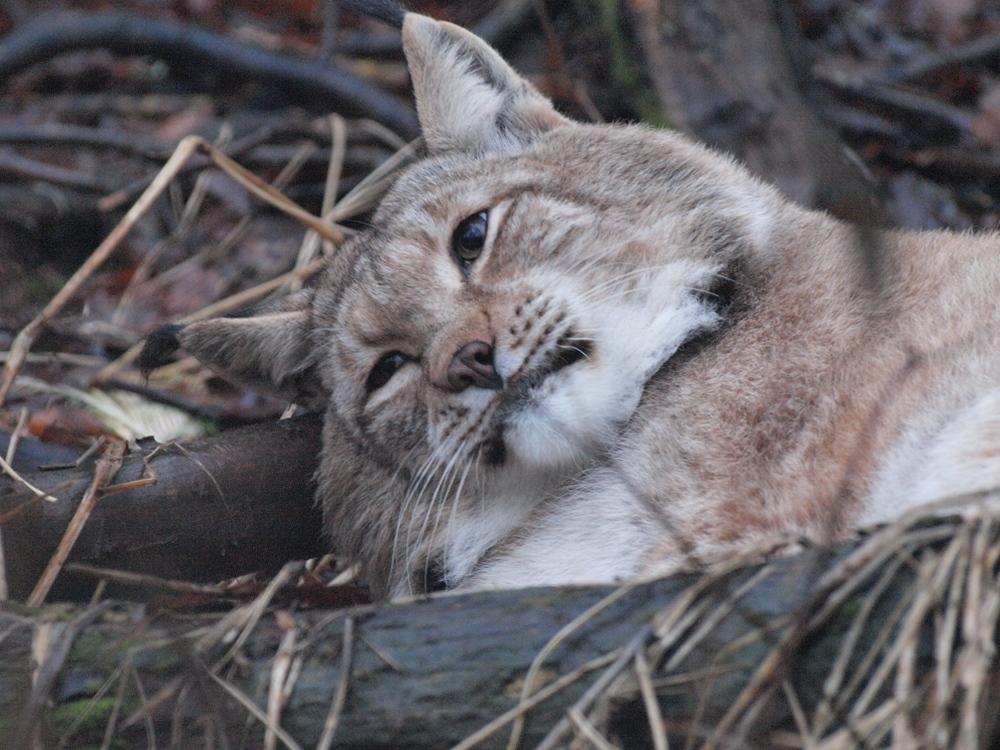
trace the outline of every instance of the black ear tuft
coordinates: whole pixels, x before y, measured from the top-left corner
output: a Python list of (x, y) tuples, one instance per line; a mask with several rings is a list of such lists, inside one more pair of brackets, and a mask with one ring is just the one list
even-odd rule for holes
[(407, 9), (403, 3), (392, 0), (340, 0), (340, 6), (356, 13), (374, 18), (396, 28), (401, 28)]
[(137, 364), (143, 376), (147, 378), (152, 370), (169, 362), (171, 356), (181, 345), (177, 335), (186, 326), (174, 324), (163, 326), (155, 330), (147, 336), (143, 347), (137, 359)]

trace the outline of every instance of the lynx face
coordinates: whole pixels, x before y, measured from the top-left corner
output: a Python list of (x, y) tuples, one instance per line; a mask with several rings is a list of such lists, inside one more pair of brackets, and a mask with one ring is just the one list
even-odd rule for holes
[[(336, 553), (360, 561), (377, 593), (403, 594), (442, 587), (591, 582), (676, 570), (780, 531), (824, 538), (928, 497), (929, 488), (980, 489), (1000, 484), (1000, 440), (976, 445), (968, 456), (962, 434), (1000, 435), (1000, 323), (998, 239), (942, 235), (887, 235), (881, 307), (876, 315), (860, 278), (853, 229), (790, 204), (731, 161), (673, 134), (641, 128), (570, 123), (477, 37), (449, 24), (407, 13), (402, 33), (428, 156), (399, 177), (365, 233), (340, 247), (318, 285), (255, 317), (203, 321), (165, 335), (227, 376), (325, 410), (324, 443), (318, 479), (326, 529)], [(949, 347), (946, 365), (934, 364), (933, 349)], [(956, 316), (958, 299), (977, 305)], [(901, 477), (910, 483), (905, 495), (894, 494)]]
[[(619, 428), (633, 414), (646, 381), (683, 343), (716, 326), (728, 278), (722, 273), (735, 251), (726, 216), (711, 215), (711, 206), (688, 212), (684, 220), (632, 210), (658, 179), (661, 201), (685, 201), (671, 174), (649, 175), (640, 196), (630, 175), (648, 170), (635, 137), (652, 135), (568, 125), (514, 156), (442, 156), (428, 160), (402, 177), (373, 221), (376, 228), (356, 245), (346, 280), (317, 292), (314, 346), (337, 413), (371, 446), (383, 446), (385, 461), (416, 474), (448, 474), (454, 484), (472, 470), (561, 472), (579, 470), (615, 440)], [(590, 176), (593, 165), (611, 150), (619, 173), (607, 170), (599, 185)], [(556, 177), (547, 166), (557, 157), (564, 168)], [(664, 240), (675, 252), (658, 251)], [(590, 136), (581, 154), (581, 135)]]
[[(498, 527), (514, 527), (539, 499), (522, 497), (524, 485), (545, 489), (592, 466), (616, 443), (621, 428), (634, 414), (646, 382), (681, 345), (717, 327), (732, 290), (728, 270), (742, 248), (732, 229), (742, 223), (719, 199), (693, 200), (699, 185), (677, 177), (693, 167), (677, 139), (643, 130), (596, 128), (568, 124), (548, 132), (514, 153), (446, 154), (431, 157), (401, 177), (372, 222), (375, 228), (342, 253), (347, 258), (315, 293), (312, 343), (336, 420), (352, 441), (404, 482), (403, 515), (412, 515), (400, 528), (412, 542), (393, 541), (403, 549), (431, 534), (453, 533), (488, 498)], [(675, 164), (649, 161), (649, 150), (679, 147)], [(678, 205), (677, 213), (653, 210), (652, 202)], [(408, 568), (416, 551), (396, 549)], [(556, 175), (549, 166), (556, 159), (563, 167)]]

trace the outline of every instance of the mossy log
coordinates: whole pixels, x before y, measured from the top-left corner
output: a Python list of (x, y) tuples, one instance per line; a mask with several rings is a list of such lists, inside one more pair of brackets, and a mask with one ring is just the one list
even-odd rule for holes
[[(147, 464), (156, 482), (107, 495), (98, 501), (68, 561), (191, 581), (213, 582), (252, 571), (278, 569), (286, 560), (307, 558), (325, 552), (312, 480), (320, 444), (321, 419), (309, 414), (299, 418), (241, 428), (179, 447), (143, 441), (140, 452), (128, 454), (114, 481), (117, 485), (150, 476)], [(10, 596), (25, 600), (59, 543), (93, 475), (93, 461), (79, 467), (52, 471), (25, 470), (24, 479), (45, 492), (54, 492), (58, 502), (41, 501), (25, 487), (0, 473), (0, 516)], [(95, 581), (67, 573), (60, 578), (50, 600), (88, 598)]]
[[(617, 590), (618, 598), (587, 619), (549, 654), (534, 685), (550, 685), (602, 655), (601, 667), (585, 674), (528, 712), (524, 747), (532, 747), (564, 717), (587, 688), (616, 668), (622, 672), (573, 716), (629, 748), (651, 746), (651, 724), (669, 733), (672, 747), (690, 737), (698, 747), (715, 732), (739, 739), (738, 747), (796, 746), (806, 733), (835, 742), (830, 747), (878, 747), (906, 733), (932, 732), (941, 747), (985, 747), (994, 739), (1000, 691), (995, 664), (997, 522), (982, 525), (947, 522), (912, 526), (880, 546), (867, 543), (822, 549), (712, 575), (676, 577), (618, 590), (609, 587), (516, 590), (445, 595), (352, 610), (266, 613), (249, 631), (235, 658), (231, 650), (246, 613), (198, 617), (121, 603), (87, 610), (50, 607), (39, 613), (0, 609), (0, 728), (0, 747), (37, 736), (44, 746), (83, 747), (113, 736), (116, 747), (177, 746), (261, 746), (272, 674), (284, 651), (291, 663), (287, 703), (280, 712), (281, 738), (289, 747), (316, 747), (341, 682), (347, 690), (334, 732), (335, 748), (443, 748), (453, 746), (515, 706), (531, 661), (560, 629)], [(652, 670), (657, 709), (644, 702), (633, 664), (640, 652)], [(503, 747), (509, 728), (483, 738), (481, 747)], [(252, 718), (240, 695), (258, 709)], [(32, 678), (32, 655), (40, 665)]]

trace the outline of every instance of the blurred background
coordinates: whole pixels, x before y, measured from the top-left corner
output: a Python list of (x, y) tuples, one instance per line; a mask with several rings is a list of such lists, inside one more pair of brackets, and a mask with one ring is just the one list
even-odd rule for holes
[[(991, 0), (509, 0), (473, 2), (411, 2), (413, 9), (466, 26), (490, 41), (568, 115), (584, 121), (635, 121), (679, 129), (737, 156), (792, 198), (857, 222), (923, 228), (987, 229), (997, 227), (1000, 174), (1000, 4)], [(184, 136), (196, 132), (314, 214), (329, 209), (396, 155), (418, 133), (397, 31), (325, 0), (1, 0), (0, 22), (0, 355), (124, 215)], [(249, 303), (305, 281), (306, 272), (282, 284), (270, 281), (334, 249), (308, 237), (299, 223), (261, 202), (199, 155), (182, 171), (99, 269), (39, 333), (17, 384), (0, 411), (0, 429), (83, 447), (99, 435), (177, 437), (277, 416), (287, 405), (235, 388), (189, 361), (143, 382), (132, 365), (133, 345), (154, 328), (250, 290)], [(347, 232), (362, 226), (373, 193), (336, 216)]]

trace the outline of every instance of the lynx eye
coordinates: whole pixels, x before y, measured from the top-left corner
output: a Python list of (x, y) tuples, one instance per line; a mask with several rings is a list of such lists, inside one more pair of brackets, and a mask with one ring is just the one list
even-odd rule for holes
[(410, 358), (401, 352), (397, 351), (391, 351), (380, 358), (369, 373), (365, 385), (366, 392), (370, 394), (386, 385), (394, 375)]
[(468, 217), (459, 223), (453, 234), (452, 241), (452, 249), (464, 269), (478, 258), (481, 253), (486, 241), (488, 222), (488, 211), (481, 211)]

